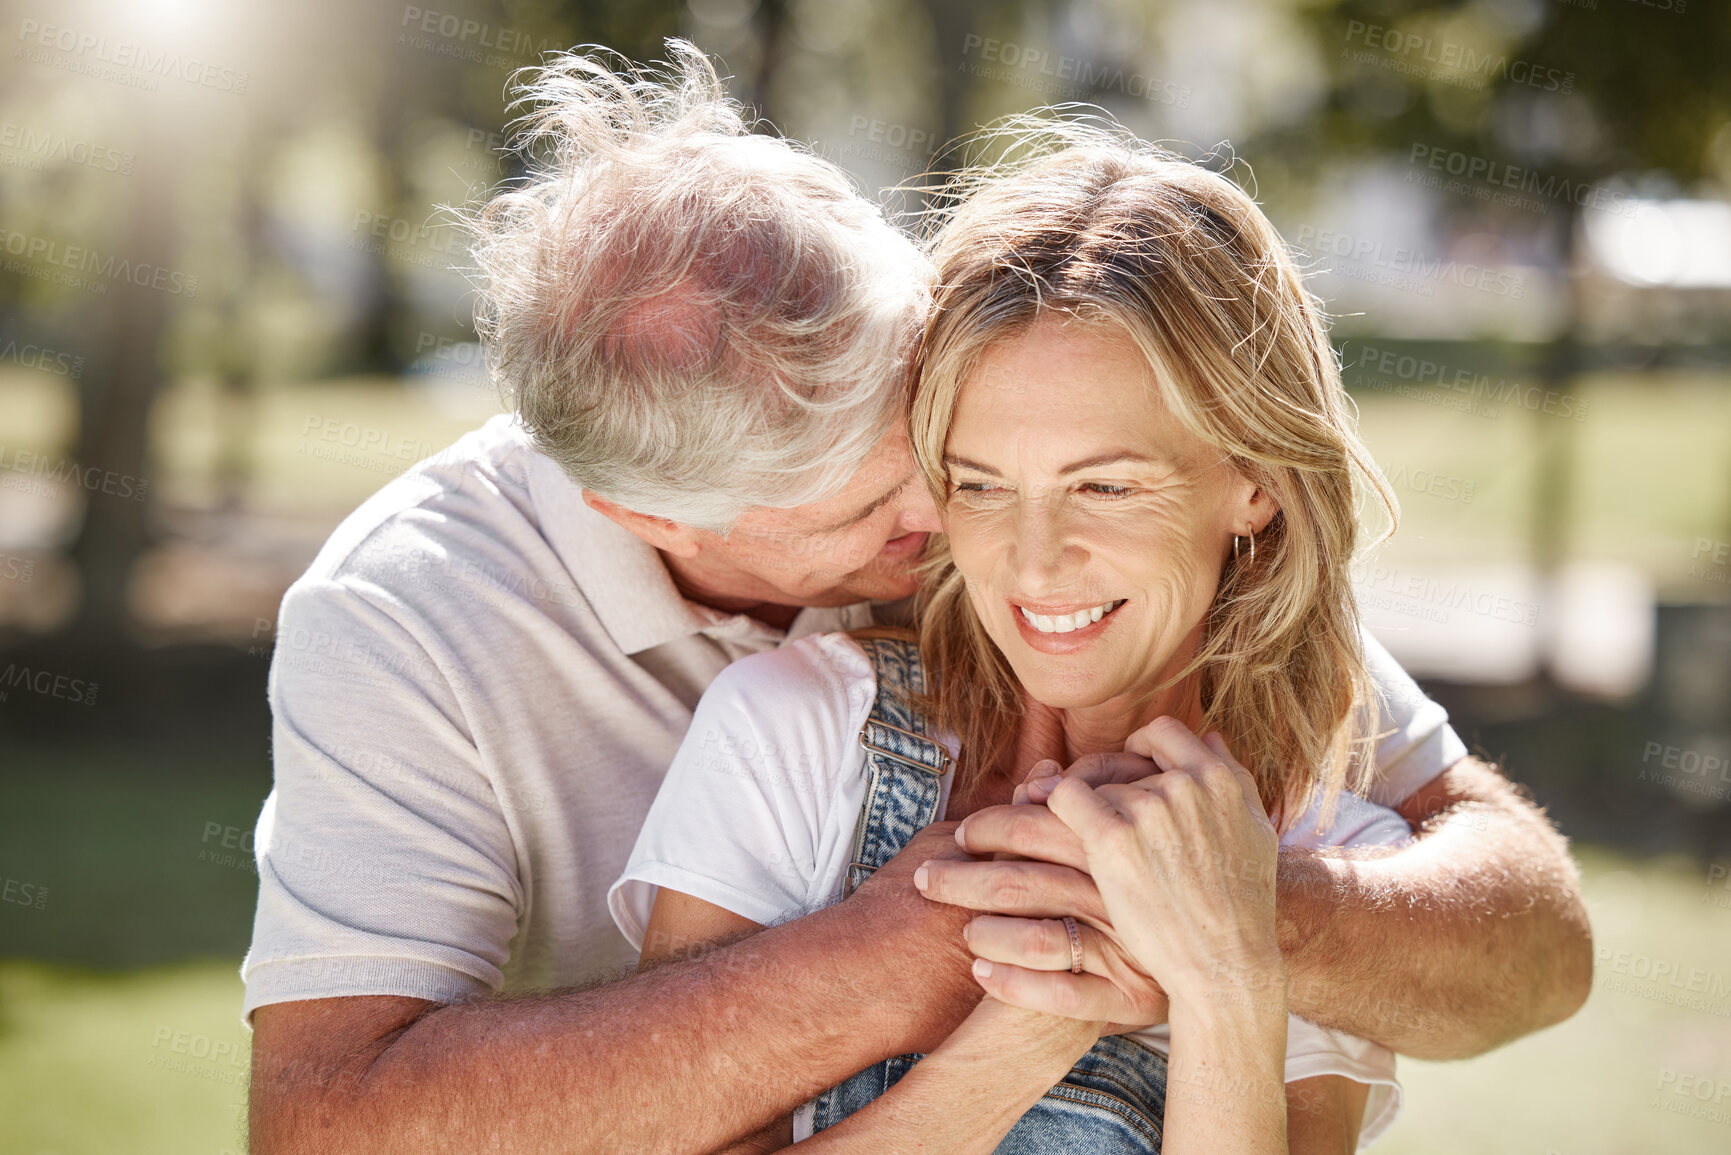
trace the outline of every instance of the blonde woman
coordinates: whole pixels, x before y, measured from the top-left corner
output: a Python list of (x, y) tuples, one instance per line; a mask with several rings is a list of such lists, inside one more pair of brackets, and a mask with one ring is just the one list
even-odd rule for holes
[[(927, 823), (1013, 800), (1043, 802), (1074, 831), (1111, 917), (1097, 926), (982, 917), (968, 935), (987, 998), (932, 1055), (891, 1058), (833, 1089), (737, 1150), (769, 1149), (807, 1138), (819, 1149), (1037, 1152), (1353, 1150), (1386, 1129), (1399, 1105), (1390, 1052), (1290, 1017), (1273, 913), (1278, 845), (1388, 845), (1410, 833), (1400, 817), (1344, 791), (1399, 755), (1413, 695), (1399, 693), (1379, 722), (1376, 683), (1399, 690), (1404, 676), (1358, 628), (1348, 579), (1362, 491), (1393, 504), (1354, 428), (1320, 313), (1264, 215), (1231, 181), (1117, 134), (1072, 125), (1055, 129), (1061, 148), (970, 180), (933, 244), (939, 279), (910, 418), (916, 456), (948, 522), (925, 585), (917, 638), (820, 636), (734, 664), (711, 685), (609, 902), (648, 966), (677, 947), (735, 937), (839, 899)], [(1123, 750), (1152, 759), (1137, 782), (1019, 786), (1031, 767)], [(854, 989), (840, 976), (836, 999), (894, 998), (894, 991)], [(1149, 1027), (1160, 991), (1171, 1001), (1167, 1025)]]

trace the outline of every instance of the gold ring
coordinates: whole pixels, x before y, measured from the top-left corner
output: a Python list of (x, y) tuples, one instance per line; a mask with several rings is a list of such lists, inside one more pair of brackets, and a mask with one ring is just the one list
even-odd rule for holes
[(1083, 952), (1077, 923), (1075, 917), (1065, 916), (1062, 920), (1067, 930), (1069, 938), (1071, 955), (1071, 966), (1070, 970), (1072, 974), (1080, 974), (1084, 972), (1083, 961)]

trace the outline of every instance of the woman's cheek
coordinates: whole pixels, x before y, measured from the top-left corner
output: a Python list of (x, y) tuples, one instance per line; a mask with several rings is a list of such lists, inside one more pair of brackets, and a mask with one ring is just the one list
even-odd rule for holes
[(1013, 526), (1007, 524), (1004, 517), (989, 511), (952, 509), (948, 513), (948, 537), (952, 559), (965, 577), (980, 574), (983, 568), (982, 563), (993, 547), (994, 542), (1001, 547), (1010, 539), (1005, 536), (1013, 531)]

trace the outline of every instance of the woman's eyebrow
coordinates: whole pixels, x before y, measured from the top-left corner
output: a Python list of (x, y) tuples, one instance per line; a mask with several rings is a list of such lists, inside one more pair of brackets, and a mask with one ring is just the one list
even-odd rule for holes
[(1145, 464), (1153, 464), (1156, 460), (1146, 455), (1128, 450), (1113, 450), (1073, 463), (1059, 470), (1059, 475), (1067, 475), (1087, 469), (1122, 462), (1129, 462)]
[[(1120, 462), (1155, 464), (1155, 459), (1143, 454), (1128, 450), (1114, 450), (1075, 462), (1059, 470), (1059, 475), (1067, 475), (1087, 469)], [(993, 476), (1000, 476), (992, 467), (958, 456), (946, 455), (944, 461), (947, 466), (963, 468)]]
[(976, 472), (993, 476), (999, 476), (996, 470), (989, 466), (978, 463), (962, 457), (946, 454), (943, 460), (947, 466), (963, 468)]

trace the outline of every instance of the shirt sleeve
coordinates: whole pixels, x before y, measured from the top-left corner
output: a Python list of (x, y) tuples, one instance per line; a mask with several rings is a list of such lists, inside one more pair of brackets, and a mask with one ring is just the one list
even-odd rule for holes
[(1368, 1147), (1390, 1128), (1401, 1108), (1402, 1090), (1395, 1076), (1396, 1056), (1386, 1048), (1363, 1039), (1321, 1027), (1295, 1015), (1289, 1015), (1285, 1081), (1290, 1084), (1304, 1079), (1332, 1075), (1341, 1076), (1368, 1086), (1369, 1090), (1357, 1146), (1360, 1151)]
[(448, 679), (408, 629), (377, 604), (339, 581), (302, 579), (283, 600), (271, 673), (274, 787), (261, 812), (255, 838), (260, 889), (252, 943), (242, 968), (245, 1017), (261, 1004), (354, 995), (401, 995), (446, 1002), (500, 985), (522, 898), (514, 845)]
[(698, 898), (765, 926), (787, 921), (831, 901), (838, 867), (843, 869), (863, 791), (857, 745), (848, 741), (869, 710), (874, 684), (868, 659), (846, 639), (815, 637), (734, 662), (710, 684), (654, 801), (622, 875), (608, 891), (609, 909), (622, 933), (640, 951), (657, 890), (664, 886)]
[(1375, 774), (1366, 793), (1371, 801), (1387, 806), (1397, 806), (1469, 752), (1448, 722), (1448, 714), (1441, 705), (1429, 699), (1410, 676), (1367, 629), (1361, 634), (1366, 665), (1377, 699)]

